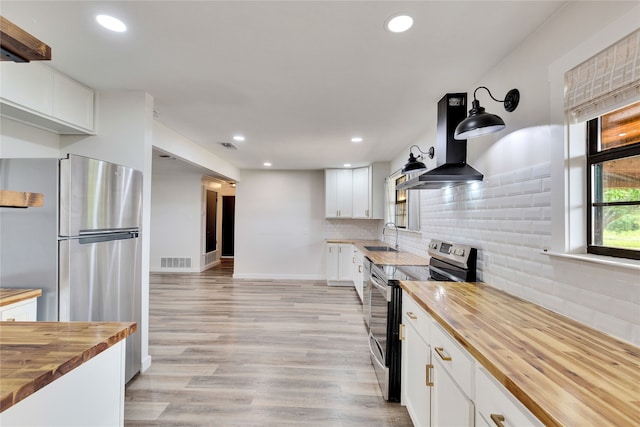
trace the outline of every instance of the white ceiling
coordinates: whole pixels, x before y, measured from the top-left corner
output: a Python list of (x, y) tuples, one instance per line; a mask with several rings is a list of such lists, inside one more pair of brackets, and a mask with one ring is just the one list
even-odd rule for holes
[[(469, 90), (471, 86), (555, 12), (565, 2), (555, 1), (218, 1), (1, 1), (0, 14), (53, 47), (51, 66), (96, 89), (144, 90), (154, 97), (158, 120), (240, 168), (263, 168), (263, 162), (270, 161), (275, 169), (318, 169), (341, 166), (347, 162), (356, 166), (395, 158), (436, 122), (435, 104), (445, 93)], [(407, 33), (391, 34), (382, 27), (387, 18), (402, 11), (414, 17), (414, 26)], [(124, 34), (111, 33), (96, 25), (93, 17), (102, 12), (121, 18), (130, 29)], [(232, 141), (233, 134), (243, 134), (247, 141), (235, 143), (237, 151), (223, 149), (218, 143)], [(364, 142), (356, 144), (349, 141), (354, 136), (364, 137)], [(511, 88), (495, 88), (498, 93)]]

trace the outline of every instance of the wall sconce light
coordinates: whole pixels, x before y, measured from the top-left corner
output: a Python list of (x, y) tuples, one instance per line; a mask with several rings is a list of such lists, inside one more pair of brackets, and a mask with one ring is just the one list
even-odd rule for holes
[(484, 108), (480, 106), (479, 102), (476, 98), (476, 92), (480, 89), (485, 89), (494, 101), (503, 103), (506, 111), (513, 112), (518, 105), (520, 95), (518, 89), (512, 89), (506, 95), (504, 100), (499, 100), (493, 97), (488, 88), (481, 86), (474, 90), (474, 98), (472, 102), (472, 108), (469, 112), (468, 117), (458, 124), (454, 133), (454, 139), (463, 140), (480, 136), (502, 130), (505, 126), (504, 122), (499, 116), (485, 112)]
[(412, 145), (410, 148), (410, 155), (407, 163), (403, 167), (401, 171), (403, 175), (411, 173), (426, 171), (427, 169), (426, 165), (422, 162), (417, 159), (422, 157), (415, 158), (411, 150), (415, 147), (423, 154), (427, 154), (430, 159), (434, 158), (435, 151), (434, 146), (430, 147), (427, 152), (422, 151), (417, 145)]

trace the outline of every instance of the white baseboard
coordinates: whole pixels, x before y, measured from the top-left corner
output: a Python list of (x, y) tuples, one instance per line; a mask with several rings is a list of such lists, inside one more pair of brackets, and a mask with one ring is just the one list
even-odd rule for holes
[(144, 372), (151, 367), (152, 359), (152, 358), (150, 355), (148, 356), (142, 360), (141, 369), (141, 373), (145, 373)]

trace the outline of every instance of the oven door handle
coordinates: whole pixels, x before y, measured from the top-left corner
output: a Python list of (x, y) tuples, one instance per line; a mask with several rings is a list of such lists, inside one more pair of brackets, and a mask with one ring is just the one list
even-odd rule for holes
[(375, 276), (371, 276), (371, 283), (384, 295), (387, 302), (391, 301), (390, 287), (386, 284), (382, 283), (378, 281), (379, 279)]
[[(369, 346), (370, 354), (374, 356), (373, 357), (376, 363), (383, 369), (387, 366), (385, 366), (384, 356), (380, 347), (380, 345), (376, 339), (371, 335), (370, 334), (369, 341)], [(375, 344), (377, 348), (375, 350), (372, 346), (372, 341), (376, 343)], [(384, 360), (380, 360), (378, 357), (379, 354), (383, 359)]]
[(463, 281), (456, 277), (443, 270), (432, 265), (428, 267), (433, 271), (447, 278), (451, 281), (459, 282)]

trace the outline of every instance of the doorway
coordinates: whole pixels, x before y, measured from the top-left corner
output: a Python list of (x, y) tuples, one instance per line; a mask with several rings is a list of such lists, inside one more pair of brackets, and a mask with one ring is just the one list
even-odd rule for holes
[(222, 240), (221, 257), (234, 257), (234, 240), (235, 218), (235, 196), (222, 196)]

